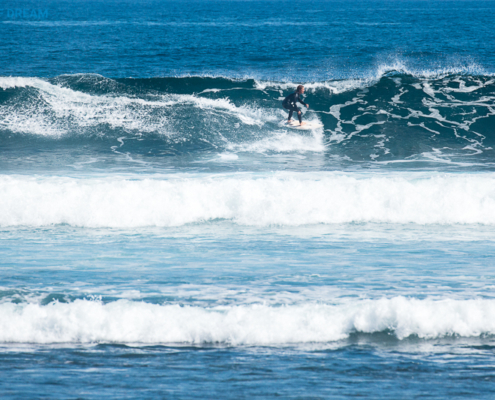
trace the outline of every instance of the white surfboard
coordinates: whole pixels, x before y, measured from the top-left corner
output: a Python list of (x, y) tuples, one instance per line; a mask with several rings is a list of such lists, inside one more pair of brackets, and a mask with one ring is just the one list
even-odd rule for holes
[(292, 129), (303, 130), (310, 130), (319, 128), (323, 128), (323, 124), (321, 122), (317, 121), (303, 121), (303, 125), (300, 125), (300, 124), (298, 120), (292, 120), (290, 124), (286, 122), (285, 120), (284, 125)]

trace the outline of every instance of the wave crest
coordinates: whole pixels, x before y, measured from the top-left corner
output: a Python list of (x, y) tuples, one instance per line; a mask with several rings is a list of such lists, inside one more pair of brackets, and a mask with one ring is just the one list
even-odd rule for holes
[(270, 152), (325, 152), (327, 148), (340, 157), (346, 157), (353, 162), (398, 161), (466, 161), (466, 157), (479, 158), (482, 164), (487, 162), (495, 144), (492, 126), (495, 118), (495, 77), (489, 74), (475, 75), (473, 70), (450, 70), (416, 73), (399, 64), (389, 66), (372, 78), (304, 83), (309, 92), (306, 100), (311, 106), (304, 119), (321, 121), (325, 128), (305, 134), (290, 131), (280, 123), (288, 116), (281, 106), (281, 100), (296, 86), (291, 83), (204, 77), (121, 79), (114, 80), (96, 75), (70, 75), (46, 80), (35, 78), (0, 77), (0, 139), (13, 141), (24, 135), (57, 140), (67, 138), (101, 144), (109, 152), (120, 138), (131, 138), (121, 150), (130, 153), (150, 153), (151, 149), (173, 154), (203, 151)]
[(77, 300), (71, 303), (52, 303), (48, 305), (0, 303), (0, 342), (7, 343), (143, 343), (150, 344), (183, 343), (192, 344), (215, 343), (234, 345), (281, 345), (303, 343), (323, 343), (341, 340), (356, 332), (368, 333), (391, 332), (400, 340), (413, 335), (427, 339), (449, 336), (475, 337), (484, 334), (495, 335), (495, 300), (421, 300), (396, 297), (391, 299), (367, 300), (339, 305), (309, 304), (275, 307), (262, 305), (240, 306), (226, 306), (207, 308), (173, 305), (159, 305), (121, 300), (105, 304), (97, 301)]
[(326, 174), (301, 174), (293, 173), (261, 177), (245, 176), (214, 176), (170, 177), (166, 179), (134, 179), (110, 178), (101, 179), (39, 178), (0, 176), (0, 226), (42, 226), (61, 224), (83, 227), (112, 227), (119, 228), (152, 226), (165, 227), (209, 223), (218, 220), (226, 220), (239, 225), (258, 226), (296, 226), (312, 224), (366, 223), (427, 224), (495, 224), (495, 178), (494, 174), (478, 175), (464, 174), (441, 175), (424, 178), (414, 176), (362, 177), (352, 175)]

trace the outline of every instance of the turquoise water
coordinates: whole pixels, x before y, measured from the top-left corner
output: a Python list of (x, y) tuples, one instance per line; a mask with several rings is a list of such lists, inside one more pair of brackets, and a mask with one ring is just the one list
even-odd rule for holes
[[(273, 2), (64, 2), (7, 4), (0, 12), (0, 161), (0, 391), (2, 398), (373, 398), (492, 399), (494, 391), (495, 307), (494, 288), (495, 179), (493, 163), (495, 99), (492, 16), (495, 3), (454, 1)], [(281, 123), (287, 117), (280, 103), (299, 83), (306, 85), (304, 119), (323, 123), (323, 129), (292, 131)], [(41, 8), (48, 11), (32, 18), (14, 12)]]
[(491, 229), (394, 227), (353, 225), (304, 227), (297, 232), (286, 228), (236, 228), (220, 223), (207, 226), (169, 229), (91, 230), (68, 227), (3, 229), (1, 249), (3, 275), (1, 336), (2, 380), (3, 395), (72, 397), (75, 389), (84, 398), (133, 396), (147, 398), (162, 396), (194, 398), (206, 394), (220, 398), (243, 397), (342, 397), (361, 395), (388, 398), (425, 396), (490, 398), (493, 387), (491, 363), (494, 346), (490, 316), (495, 306), (493, 295), (493, 243)]

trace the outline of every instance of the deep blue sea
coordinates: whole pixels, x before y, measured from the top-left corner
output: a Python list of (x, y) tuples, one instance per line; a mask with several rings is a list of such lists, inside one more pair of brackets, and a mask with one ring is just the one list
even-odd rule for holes
[[(382, 0), (354, 1), (102, 0), (8, 1), (0, 1), (0, 398), (5, 399), (349, 399), (494, 399), (495, 391), (495, 1)], [(282, 123), (288, 117), (280, 102), (300, 84), (306, 87), (303, 120), (323, 123), (323, 128), (296, 131)]]

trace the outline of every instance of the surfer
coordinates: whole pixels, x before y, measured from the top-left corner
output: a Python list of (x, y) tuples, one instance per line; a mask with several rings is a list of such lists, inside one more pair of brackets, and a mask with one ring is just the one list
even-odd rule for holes
[(299, 85), (294, 93), (291, 94), (284, 99), (282, 104), (285, 109), (289, 110), (288, 122), (290, 125), (293, 112), (296, 110), (301, 127), (303, 124), (302, 119), (302, 115), (301, 111), (299, 107), (297, 107), (296, 102), (298, 102), (304, 105), (309, 109), (309, 104), (305, 103), (300, 97), (304, 92), (304, 85)]

